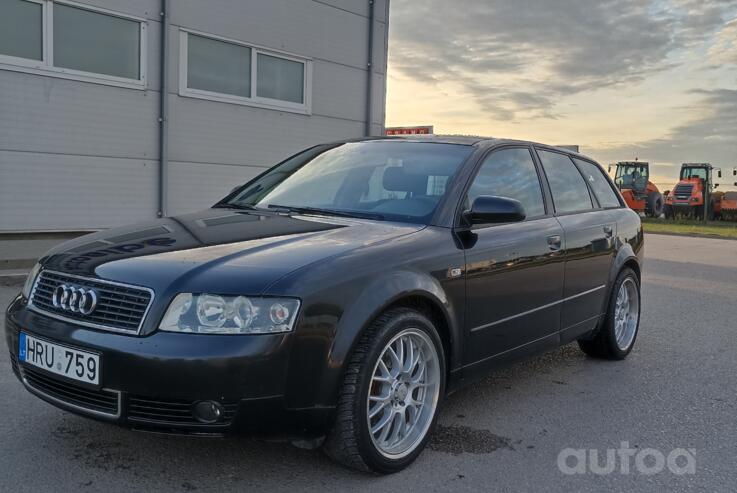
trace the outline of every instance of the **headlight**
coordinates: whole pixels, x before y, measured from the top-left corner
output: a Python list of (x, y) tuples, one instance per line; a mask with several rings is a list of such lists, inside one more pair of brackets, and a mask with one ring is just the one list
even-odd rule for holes
[(158, 328), (164, 331), (211, 334), (259, 334), (288, 332), (292, 330), (300, 304), (299, 300), (291, 298), (281, 298), (234, 296), (224, 296), (212, 294), (179, 293), (169, 306)]
[(41, 268), (41, 266), (38, 262), (32, 269), (29, 274), (23, 286), (21, 293), (26, 299), (30, 298), (31, 291), (34, 284), (36, 278)]

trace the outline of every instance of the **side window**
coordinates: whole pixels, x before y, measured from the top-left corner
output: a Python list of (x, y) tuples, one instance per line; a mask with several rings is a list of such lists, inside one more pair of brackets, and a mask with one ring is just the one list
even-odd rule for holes
[(579, 171), (567, 155), (541, 150), (537, 150), (551, 189), (556, 212), (561, 213), (589, 210), (593, 208), (592, 202), (587, 185)]
[(621, 206), (619, 199), (601, 170), (597, 165), (589, 162), (574, 158), (574, 161), (594, 192), (594, 194), (602, 208), (617, 207)]
[(471, 205), (476, 197), (483, 195), (490, 195), (510, 198), (518, 200), (524, 207), (526, 215), (530, 218), (544, 215), (545, 211), (540, 182), (531, 154), (527, 148), (510, 148), (493, 152), (483, 163), (468, 192), (468, 201)]

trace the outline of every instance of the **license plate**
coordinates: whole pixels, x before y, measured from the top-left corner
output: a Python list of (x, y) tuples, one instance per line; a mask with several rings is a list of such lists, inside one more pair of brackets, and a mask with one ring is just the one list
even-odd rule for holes
[(19, 352), (18, 357), (19, 361), (67, 378), (99, 386), (100, 360), (100, 355), (57, 344), (21, 332), (19, 339)]

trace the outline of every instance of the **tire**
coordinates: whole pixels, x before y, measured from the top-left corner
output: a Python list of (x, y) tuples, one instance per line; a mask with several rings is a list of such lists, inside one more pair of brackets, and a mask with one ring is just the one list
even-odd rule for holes
[[(606, 315), (600, 327), (591, 339), (581, 339), (577, 342), (582, 351), (592, 357), (611, 360), (621, 360), (627, 357), (634, 345), (639, 331), (641, 299), (639, 281), (634, 271), (629, 268), (624, 268), (619, 274), (614, 284), (611, 294)], [(624, 308), (619, 299), (623, 286), (632, 300), (636, 300), (636, 306), (628, 305), (627, 317), (636, 317), (631, 325), (627, 320), (622, 326), (617, 324), (617, 318), (623, 313), (617, 306)], [(626, 327), (621, 332), (617, 327)]]
[(664, 210), (664, 203), (662, 195), (658, 192), (650, 192), (647, 197), (647, 205), (646, 209), (651, 217), (658, 218), (663, 214)]
[[(435, 425), (440, 404), (444, 395), (446, 370), (443, 346), (435, 326), (426, 316), (412, 309), (400, 307), (387, 311), (374, 321), (361, 337), (347, 364), (336, 411), (336, 420), (323, 446), (324, 453), (337, 462), (354, 469), (385, 474), (397, 472), (405, 468), (417, 458), (425, 447)], [(411, 368), (409, 374), (401, 374), (395, 379), (391, 376), (400, 365), (395, 366), (388, 350), (390, 346), (406, 361), (416, 359), (406, 355), (423, 354), (428, 358), (424, 364), (424, 377), (418, 379), (423, 358), (419, 358), (415, 368)], [(406, 432), (403, 445), (398, 435), (399, 443), (392, 449), (389, 444), (398, 427)], [(415, 426), (402, 427), (398, 424), (412, 420), (411, 406), (414, 410)], [(406, 337), (422, 350), (410, 353)], [(423, 400), (422, 406), (406, 404), (409, 400)], [(399, 347), (403, 340), (406, 353), (399, 354)], [(370, 405), (373, 411), (378, 409), (376, 416), (369, 418)], [(424, 383), (428, 386), (411, 388), (413, 380), (415, 385)], [(380, 440), (386, 428), (388, 435), (385, 440)], [(385, 419), (388, 424), (381, 428), (377, 428)], [(369, 426), (379, 429), (373, 435)], [(385, 400), (381, 394), (386, 392), (390, 397)]]

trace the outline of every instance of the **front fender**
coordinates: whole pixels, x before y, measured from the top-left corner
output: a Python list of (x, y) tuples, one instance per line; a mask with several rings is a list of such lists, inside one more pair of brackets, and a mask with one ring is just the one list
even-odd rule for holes
[[(455, 307), (438, 278), (418, 271), (403, 270), (380, 273), (364, 285), (350, 303), (346, 304), (336, 321), (333, 330), (332, 345), (310, 344), (311, 354), (307, 355), (300, 349), (305, 341), (297, 341), (292, 361), (299, 361), (303, 370), (306, 359), (319, 358), (323, 363), (308, 365), (310, 372), (295, 370), (289, 374), (289, 381), (287, 386), (289, 390), (288, 401), (292, 407), (332, 407), (336, 404), (346, 364), (363, 331), (367, 329), (371, 322), (392, 305), (410, 297), (419, 297), (432, 304), (438, 313), (442, 314), (445, 326), (437, 329), (443, 330), (451, 348), (448, 367), (453, 370), (460, 361), (462, 338), (460, 330), (462, 307)], [(314, 354), (318, 348), (328, 354)], [(312, 373), (319, 368), (320, 372)], [(462, 278), (457, 281), (463, 283)]]

